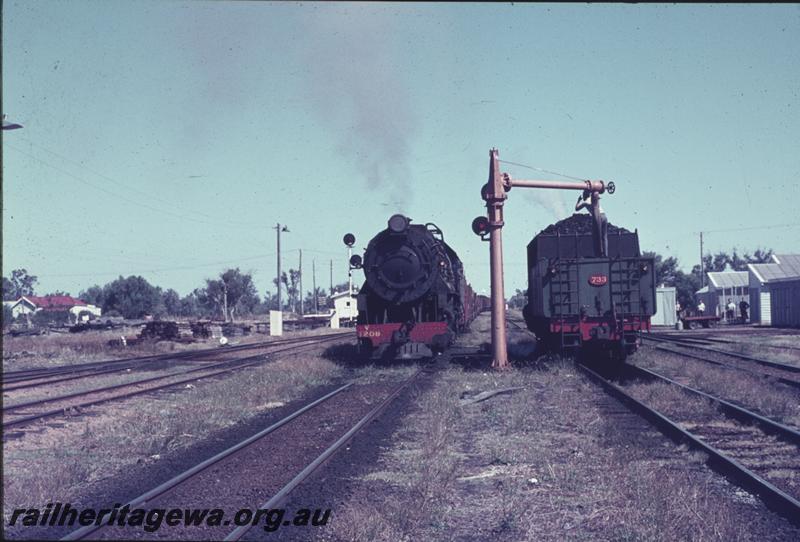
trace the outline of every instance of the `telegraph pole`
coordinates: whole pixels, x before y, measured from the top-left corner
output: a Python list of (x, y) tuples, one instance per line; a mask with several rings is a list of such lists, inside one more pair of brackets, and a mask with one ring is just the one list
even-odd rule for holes
[(330, 263), (330, 295), (332, 296), (334, 292), (333, 275), (333, 261), (331, 258)]
[(702, 231), (699, 233), (700, 237), (700, 252), (701, 274), (701, 288), (705, 286), (705, 274), (704, 269), (703, 246), (703, 233)]
[(299, 251), (299, 286), (300, 308), (300, 313), (301, 317), (304, 313), (303, 300), (302, 275), (302, 249), (298, 249)]
[(283, 228), (278, 222), (275, 227), (277, 234), (277, 293), (278, 311), (282, 311), (281, 296), (281, 259), (280, 240), (280, 236), (281, 232), (289, 232), (288, 227), (284, 225)]
[(315, 262), (312, 258), (312, 284), (315, 310), (315, 314), (319, 314), (318, 299), (316, 285)]

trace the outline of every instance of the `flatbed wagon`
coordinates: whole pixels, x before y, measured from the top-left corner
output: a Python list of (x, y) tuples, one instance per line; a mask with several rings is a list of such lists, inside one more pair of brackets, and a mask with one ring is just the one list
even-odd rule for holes
[(710, 315), (706, 316), (684, 316), (680, 318), (683, 325), (684, 329), (695, 329), (699, 327), (708, 328), (716, 325), (721, 320), (721, 316), (713, 316)]

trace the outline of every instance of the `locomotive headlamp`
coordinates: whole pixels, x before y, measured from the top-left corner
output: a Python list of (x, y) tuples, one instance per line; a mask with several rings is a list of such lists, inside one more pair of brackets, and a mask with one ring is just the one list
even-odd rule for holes
[(351, 247), (353, 246), (356, 240), (354, 235), (352, 233), (348, 233), (343, 237), (343, 241), (346, 246)]
[(389, 218), (388, 223), (388, 229), (395, 233), (401, 233), (405, 232), (408, 228), (410, 221), (406, 216), (399, 214), (395, 214)]
[(360, 269), (362, 266), (362, 258), (360, 255), (356, 254), (352, 255), (349, 261), (351, 267), (356, 269)]

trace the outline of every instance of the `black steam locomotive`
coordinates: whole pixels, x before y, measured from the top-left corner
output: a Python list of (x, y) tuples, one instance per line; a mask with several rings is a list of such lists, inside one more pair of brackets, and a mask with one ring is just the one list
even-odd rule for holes
[[(456, 334), (463, 329), (488, 300), (476, 296), (465, 279), (462, 264), (456, 253), (444, 242), (441, 230), (433, 224), (411, 224), (411, 220), (404, 215), (396, 214), (388, 219), (388, 228), (378, 233), (369, 243), (362, 257), (354, 254), (350, 262), (351, 268), (364, 268), (365, 282), (357, 297), (358, 314), (357, 323), (357, 334), (360, 350), (376, 358), (410, 358), (427, 357), (443, 350), (452, 343)], [(353, 234), (346, 234), (344, 241), (350, 247), (355, 241)]]
[[(532, 331), (552, 349), (563, 351), (594, 348), (605, 351), (615, 358), (623, 359), (637, 348), (640, 330), (650, 330), (650, 318), (656, 311), (654, 264), (652, 258), (641, 256), (637, 231), (633, 232), (608, 224), (608, 231), (598, 232), (591, 215), (576, 214), (547, 228), (534, 237), (528, 246), (528, 303), (523, 311), (528, 328)], [(603, 241), (608, 248), (600, 251), (597, 240), (600, 235), (607, 237)]]

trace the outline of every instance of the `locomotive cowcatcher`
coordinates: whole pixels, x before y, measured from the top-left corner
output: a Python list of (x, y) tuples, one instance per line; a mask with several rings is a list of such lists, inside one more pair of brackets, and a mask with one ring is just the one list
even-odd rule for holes
[[(465, 280), (462, 263), (455, 252), (444, 241), (442, 231), (432, 223), (412, 224), (409, 218), (398, 213), (389, 218), (387, 228), (376, 235), (369, 243), (363, 256), (353, 255), (350, 262), (351, 268), (363, 268), (365, 281), (357, 296), (358, 315), (356, 328), (360, 352), (374, 358), (424, 358), (446, 349), (456, 336), (482, 308), (483, 301), (475, 294)], [(345, 243), (351, 246), (355, 239), (351, 234), (346, 234)]]
[[(592, 231), (597, 227), (589, 215), (576, 214), (549, 227), (534, 237), (527, 247), (528, 263), (528, 303), (523, 311), (528, 328), (551, 349), (566, 352), (573, 350), (602, 350), (615, 359), (623, 359), (638, 348), (640, 331), (650, 329), (650, 318), (656, 311), (654, 263), (652, 258), (640, 256), (638, 233), (609, 225), (607, 232)], [(599, 251), (597, 240), (601, 234), (604, 238), (606, 256)]]

